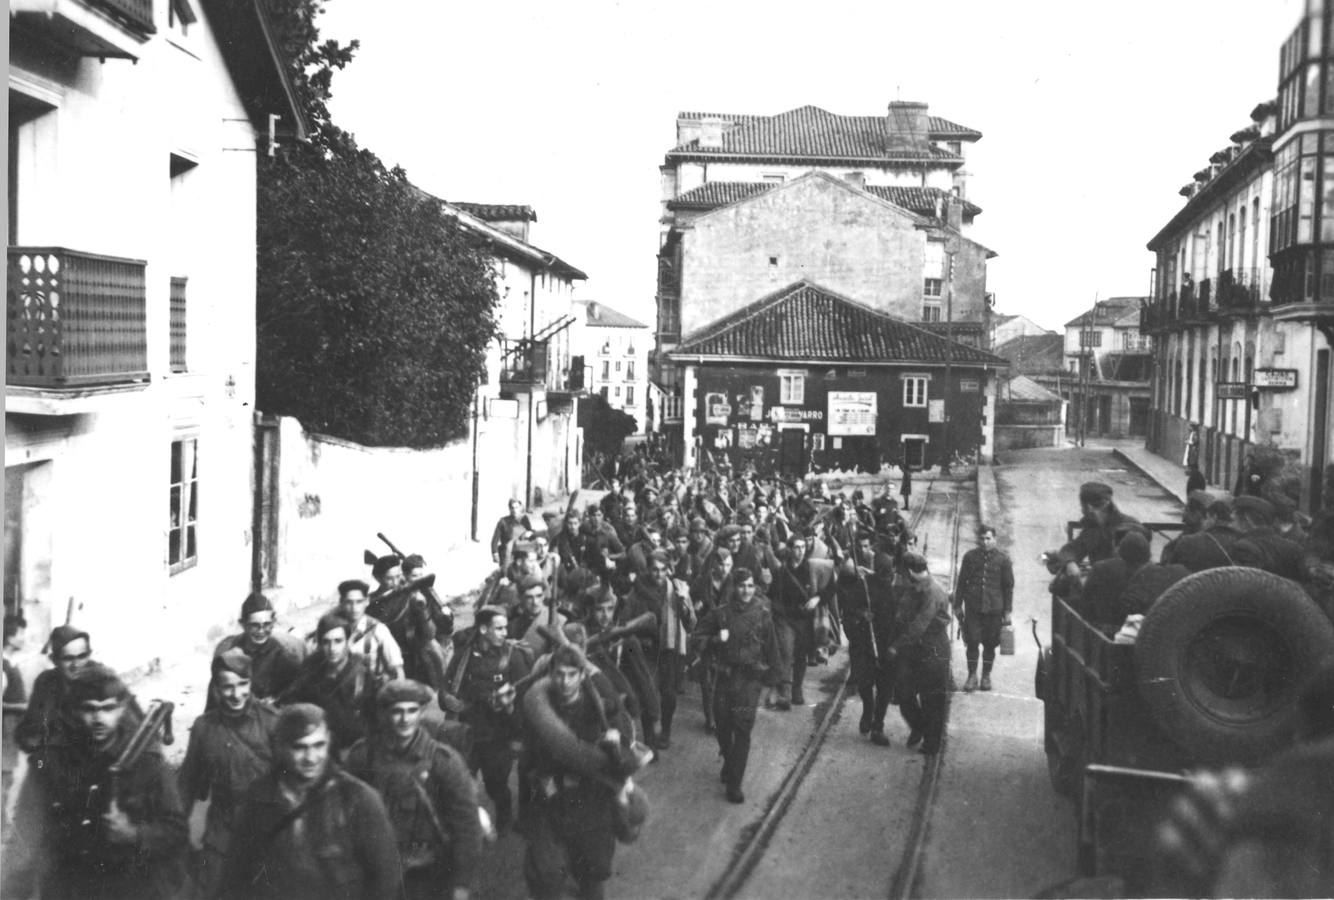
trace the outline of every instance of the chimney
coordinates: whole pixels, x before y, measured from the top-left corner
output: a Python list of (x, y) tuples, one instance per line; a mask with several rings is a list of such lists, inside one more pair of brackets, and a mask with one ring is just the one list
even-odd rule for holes
[(845, 178), (846, 183), (858, 189), (865, 190), (865, 174), (861, 171), (848, 172)]
[(721, 118), (711, 117), (702, 119), (700, 126), (699, 143), (700, 148), (708, 148), (717, 149), (722, 147), (722, 142), (724, 122)]
[(587, 306), (589, 318), (593, 320), (600, 320), (600, 308), (598, 302), (594, 301), (590, 301)]
[(963, 202), (956, 196), (950, 195), (945, 198), (945, 223), (952, 229), (958, 232), (962, 231)]
[(929, 148), (927, 103), (908, 101), (891, 101), (888, 106), (886, 151), (892, 155), (897, 153), (925, 151)]

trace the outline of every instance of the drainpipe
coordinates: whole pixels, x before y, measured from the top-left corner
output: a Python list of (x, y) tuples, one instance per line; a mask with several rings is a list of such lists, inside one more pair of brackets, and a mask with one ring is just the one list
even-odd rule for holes
[[(533, 433), (535, 416), (534, 405), (534, 392), (530, 390), (528, 395), (529, 399), (529, 406), (527, 432), (527, 443), (525, 507), (531, 506), (533, 499)], [(536, 333), (535, 322), (536, 300), (536, 270), (530, 273), (530, 312), (529, 335), (530, 342)], [(530, 353), (532, 348), (530, 344)]]

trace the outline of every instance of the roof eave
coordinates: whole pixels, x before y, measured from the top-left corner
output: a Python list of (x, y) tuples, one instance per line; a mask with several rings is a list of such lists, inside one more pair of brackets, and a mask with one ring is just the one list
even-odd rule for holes
[(1250, 145), (1228, 166), (1188, 199), (1186, 203), (1146, 245), (1148, 250), (1154, 253), (1185, 225), (1219, 200), (1220, 195), (1231, 189), (1251, 174), (1262, 171), (1273, 160), (1272, 139), (1266, 135)]

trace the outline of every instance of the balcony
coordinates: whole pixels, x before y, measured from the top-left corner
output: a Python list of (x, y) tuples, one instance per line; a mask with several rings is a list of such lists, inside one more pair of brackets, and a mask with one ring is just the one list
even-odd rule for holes
[(31, 33), (81, 56), (137, 60), (141, 54), (143, 44), (155, 31), (152, 0), (11, 0), (10, 9), (17, 32)]
[(543, 340), (523, 339), (502, 339), (502, 354), (500, 384), (502, 391), (527, 392), (545, 388), (548, 376), (549, 341)]
[(682, 397), (663, 394), (661, 400), (661, 422), (666, 423), (681, 423), (683, 419), (683, 412), (684, 402)]
[(57, 390), (131, 385), (147, 381), (145, 261), (103, 256), (61, 248), (9, 247), (7, 285), (7, 386)]
[(1219, 310), (1225, 314), (1235, 314), (1258, 311), (1260, 307), (1260, 270), (1256, 268), (1237, 268), (1221, 272), (1219, 276), (1217, 298)]

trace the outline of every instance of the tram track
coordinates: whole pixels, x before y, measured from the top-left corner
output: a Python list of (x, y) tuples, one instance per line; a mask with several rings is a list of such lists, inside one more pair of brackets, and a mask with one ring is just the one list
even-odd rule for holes
[[(730, 863), (704, 895), (709, 900), (725, 900), (739, 895), (748, 879), (762, 861), (772, 839), (787, 815), (818, 758), (834, 725), (840, 719), (850, 686), (850, 663), (845, 659), (837, 688), (798, 758), (785, 777), (758, 821), (745, 832), (734, 852)], [(920, 868), (938, 780), (943, 752), (927, 758), (919, 784), (905, 848), (893, 875), (888, 896), (895, 899), (910, 896)], [(921, 495), (922, 500), (909, 521), (909, 527), (915, 534), (928, 513), (942, 496), (949, 502), (947, 527), (950, 543), (950, 582), (957, 567), (962, 516), (962, 491), (931, 491), (937, 479), (932, 475)]]

